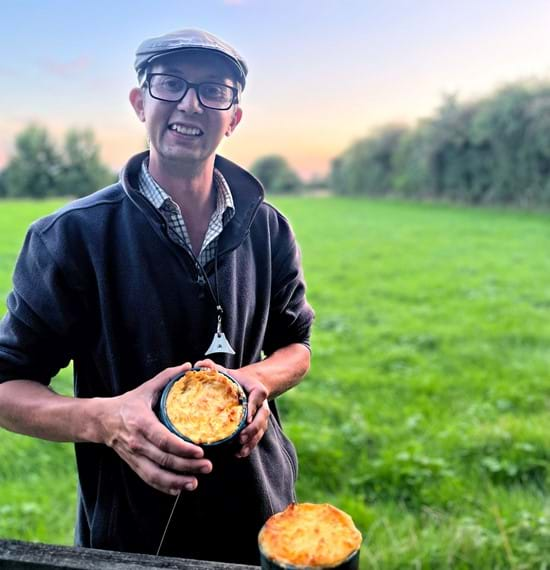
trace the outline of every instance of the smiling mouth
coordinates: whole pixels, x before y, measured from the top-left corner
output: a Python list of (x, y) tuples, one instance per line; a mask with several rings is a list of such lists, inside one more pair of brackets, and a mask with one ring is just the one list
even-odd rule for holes
[(169, 130), (174, 131), (181, 135), (196, 137), (203, 135), (203, 131), (199, 128), (186, 126), (179, 124), (169, 124)]

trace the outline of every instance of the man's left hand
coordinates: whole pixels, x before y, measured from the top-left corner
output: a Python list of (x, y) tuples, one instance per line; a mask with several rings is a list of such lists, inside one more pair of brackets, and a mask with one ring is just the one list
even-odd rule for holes
[(234, 377), (241, 385), (247, 393), (248, 399), (248, 412), (247, 421), (248, 425), (242, 431), (239, 436), (241, 447), (236, 456), (240, 458), (247, 457), (257, 445), (268, 428), (269, 418), (271, 413), (268, 404), (268, 390), (261, 382), (243, 374), (239, 373), (239, 370), (228, 369), (218, 365), (210, 359), (205, 359), (195, 363), (193, 367), (205, 368), (209, 368), (224, 372)]

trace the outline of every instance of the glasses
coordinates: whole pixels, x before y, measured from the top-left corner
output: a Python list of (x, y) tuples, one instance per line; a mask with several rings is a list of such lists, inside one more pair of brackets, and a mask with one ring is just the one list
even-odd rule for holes
[(147, 76), (148, 89), (151, 96), (158, 100), (169, 102), (179, 102), (184, 98), (190, 88), (194, 88), (200, 104), (205, 108), (219, 110), (227, 110), (238, 101), (238, 92), (237, 88), (225, 84), (212, 82), (191, 83), (180, 77), (167, 74), (152, 73)]

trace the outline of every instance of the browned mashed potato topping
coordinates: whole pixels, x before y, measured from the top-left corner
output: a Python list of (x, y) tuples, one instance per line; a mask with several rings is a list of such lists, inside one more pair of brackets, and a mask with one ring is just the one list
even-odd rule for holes
[(259, 535), (259, 545), (265, 556), (277, 563), (287, 564), (298, 566), (328, 568), (339, 565), (360, 548), (362, 536), (355, 526), (350, 516), (329, 504), (320, 504), (303, 503), (289, 505), (283, 512), (275, 514), (266, 522)]
[(232, 435), (239, 425), (243, 416), (243, 407), (239, 398), (240, 394), (238, 386), (225, 376), (214, 370), (202, 370), (198, 371), (189, 371), (180, 379), (174, 383), (168, 395), (166, 403), (166, 411), (170, 420), (179, 432), (197, 444), (206, 443), (211, 443), (222, 440)]

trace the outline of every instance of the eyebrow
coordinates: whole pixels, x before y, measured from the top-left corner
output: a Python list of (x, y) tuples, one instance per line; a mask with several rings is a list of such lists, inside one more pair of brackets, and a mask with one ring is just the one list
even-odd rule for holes
[[(225, 74), (215, 74), (211, 72), (205, 75), (205, 80), (215, 80), (219, 82), (229, 79), (229, 81), (233, 79), (230, 77), (226, 77)], [(185, 74), (182, 70), (172, 67), (167, 66), (163, 67), (161, 73), (173, 74), (181, 76), (183, 79)]]

